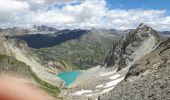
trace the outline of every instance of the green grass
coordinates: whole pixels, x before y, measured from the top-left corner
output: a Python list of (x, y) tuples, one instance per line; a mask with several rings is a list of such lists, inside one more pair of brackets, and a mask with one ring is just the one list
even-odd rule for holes
[(39, 86), (50, 94), (55, 97), (57, 97), (60, 92), (61, 92), (59, 88), (44, 81), (37, 77), (37, 75), (31, 71), (31, 74), (33, 78), (39, 85)]
[[(85, 70), (89, 68), (93, 67), (97, 65), (101, 65), (104, 61), (105, 58), (109, 51), (111, 47), (113, 42), (115, 39), (106, 37), (98, 36), (97, 36), (93, 34), (89, 34), (77, 39), (71, 40), (63, 43), (59, 45), (57, 45), (53, 47), (37, 49), (34, 49), (34, 51), (41, 59), (42, 60), (47, 61), (52, 59), (56, 61), (63, 61), (69, 63), (71, 64), (69, 65), (75, 65), (73, 66), (66, 66), (66, 68), (71, 67), (73, 68), (71, 69), (80, 69)], [(75, 66), (77, 67), (74, 67)]]
[(14, 73), (21, 76), (33, 79), (37, 84), (38, 82), (38, 86), (44, 90), (52, 96), (57, 97), (55, 98), (59, 98), (56, 96), (58, 96), (60, 92), (61, 92), (59, 88), (44, 81), (37, 77), (37, 75), (33, 72), (29, 66), (22, 62), (15, 59), (15, 58), (8, 56), (4, 54), (0, 54), (0, 72), (13, 73)]

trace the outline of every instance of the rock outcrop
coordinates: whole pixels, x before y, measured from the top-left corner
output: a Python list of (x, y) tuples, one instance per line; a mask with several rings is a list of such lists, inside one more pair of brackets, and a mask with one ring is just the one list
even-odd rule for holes
[(118, 70), (122, 70), (121, 69), (132, 64), (139, 59), (153, 50), (153, 49), (158, 42), (159, 40), (159, 36), (157, 32), (150, 27), (146, 25), (142, 24), (140, 24), (138, 28), (137, 26), (137, 29), (129, 32), (128, 34), (123, 37), (118, 41), (113, 44), (112, 48), (109, 53), (104, 62), (104, 66), (108, 68), (118, 68)]
[(159, 43), (152, 52), (151, 52), (135, 62), (129, 69), (129, 70), (125, 77), (124, 81), (123, 81), (116, 86), (113, 90), (108, 93), (104, 94), (100, 97), (99, 96), (99, 100), (169, 100), (170, 98), (170, 73), (170, 39), (166, 39), (168, 40)]

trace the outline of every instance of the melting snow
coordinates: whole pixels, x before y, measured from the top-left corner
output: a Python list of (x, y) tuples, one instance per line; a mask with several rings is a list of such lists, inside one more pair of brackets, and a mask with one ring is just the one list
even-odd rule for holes
[(115, 87), (111, 87), (109, 88), (104, 90), (99, 94), (102, 94), (110, 91)]
[(103, 87), (104, 84), (102, 84), (97, 86), (94, 88), (99, 88)]
[(92, 93), (94, 91), (90, 90), (83, 90), (83, 89), (80, 91), (78, 91), (72, 95), (81, 95), (85, 93)]
[(118, 74), (116, 75), (115, 75), (109, 78), (115, 79), (116, 80), (111, 81), (107, 83), (96, 86), (95, 88), (107, 88), (113, 86), (114, 86), (124, 79), (124, 77), (122, 77), (118, 79), (115, 78), (117, 78), (121, 76)]
[(113, 80), (116, 79), (122, 75), (116, 74), (116, 75), (110, 77), (108, 78)]
[(106, 85), (102, 87), (107, 88), (115, 85), (124, 79), (124, 77), (117, 79), (113, 81), (106, 83)]

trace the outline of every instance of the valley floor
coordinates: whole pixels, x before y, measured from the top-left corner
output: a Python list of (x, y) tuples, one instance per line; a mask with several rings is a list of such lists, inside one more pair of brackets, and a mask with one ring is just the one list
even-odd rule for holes
[(86, 100), (90, 99), (95, 100), (101, 95), (107, 92), (108, 92), (114, 88), (117, 84), (123, 80), (128, 70), (128, 68), (125, 69), (121, 71), (117, 72), (116, 71), (117, 69), (114, 70), (102, 68), (100, 66), (96, 66), (96, 67), (90, 69), (86, 71), (83, 71), (83, 74), (79, 76), (75, 82), (68, 87), (64, 89), (63, 90), (62, 94), (65, 98), (67, 100)]

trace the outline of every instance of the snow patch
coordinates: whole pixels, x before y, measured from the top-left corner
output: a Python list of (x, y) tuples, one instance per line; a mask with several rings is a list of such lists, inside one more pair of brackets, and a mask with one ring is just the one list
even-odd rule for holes
[(102, 88), (104, 84), (102, 84), (95, 87), (96, 88)]
[(114, 80), (121, 76), (122, 75), (117, 74), (108, 78)]
[(114, 87), (109, 87), (111, 88), (108, 88), (102, 91), (100, 94), (103, 94), (108, 92), (112, 90), (113, 90)]
[(78, 91), (72, 95), (81, 95), (87, 93), (92, 93), (94, 91), (90, 90), (83, 90), (83, 89), (80, 91)]
[(124, 79), (124, 77), (122, 77), (118, 79), (115, 78), (121, 77), (120, 76), (118, 73), (117, 75), (110, 77), (113, 79), (116, 79), (114, 80), (112, 81), (107, 83), (96, 86), (95, 88), (107, 88), (113, 86), (114, 86)]
[(113, 86), (117, 84), (125, 78), (123, 77), (118, 79), (117, 79), (113, 81), (106, 83), (106, 85), (102, 87), (107, 88)]

